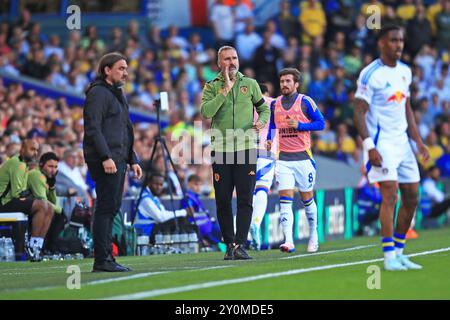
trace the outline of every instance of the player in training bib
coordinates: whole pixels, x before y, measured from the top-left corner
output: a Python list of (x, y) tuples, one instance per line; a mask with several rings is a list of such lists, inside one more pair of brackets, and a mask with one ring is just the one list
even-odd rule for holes
[[(404, 43), (404, 36), (402, 30), (396, 26), (388, 26), (381, 30), (378, 37), (378, 44), (381, 56), (362, 70), (359, 77), (354, 115), (354, 121), (359, 133), (363, 140), (364, 152), (364, 162), (366, 166), (369, 183), (379, 182), (382, 198), (382, 203), (380, 209), (380, 216), (383, 252), (384, 252), (384, 268), (391, 271), (413, 269), (421, 269), (421, 266), (410, 261), (403, 253), (405, 243), (406, 233), (410, 226), (418, 203), (418, 190), (420, 178), (417, 162), (409, 142), (409, 136), (416, 143), (418, 151), (425, 160), (429, 158), (428, 152), (420, 137), (414, 118), (410, 103), (410, 94), (409, 87), (412, 80), (412, 76), (410, 68), (399, 60), (402, 54)], [(394, 213), (397, 200), (398, 187), (401, 192), (401, 205), (394, 231)]]
[(316, 252), (319, 248), (317, 229), (317, 209), (314, 199), (313, 189), (316, 178), (316, 166), (310, 149), (311, 145), (310, 132), (323, 130), (325, 123), (322, 115), (315, 103), (310, 97), (298, 93), (301, 74), (296, 68), (285, 68), (279, 74), (281, 94), (271, 105), (271, 117), (269, 131), (267, 139), (267, 150), (271, 148), (273, 134), (276, 128), (278, 135), (279, 158), (276, 162), (275, 174), (278, 184), (280, 200), (280, 220), (285, 238), (285, 243), (280, 246), (280, 250), (284, 252), (295, 252), (293, 237), (293, 213), (292, 206), (295, 186), (298, 187), (305, 210), (309, 224), (310, 237), (307, 248), (307, 252)]

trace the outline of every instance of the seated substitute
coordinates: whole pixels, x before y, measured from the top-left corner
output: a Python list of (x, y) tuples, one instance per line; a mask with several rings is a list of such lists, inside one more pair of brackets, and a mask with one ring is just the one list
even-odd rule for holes
[(186, 209), (175, 210), (175, 216), (173, 212), (174, 211), (166, 210), (159, 198), (163, 192), (165, 179), (163, 175), (159, 173), (153, 173), (148, 177), (145, 189), (142, 190), (139, 200), (138, 199), (137, 212), (134, 221), (134, 226), (138, 235), (148, 235), (153, 243), (154, 238), (153, 234), (155, 225), (165, 223), (170, 224), (175, 218), (185, 218), (185, 222), (187, 223), (186, 219), (187, 213)]
[(28, 177), (28, 188), (34, 199), (48, 201), (53, 208), (55, 214), (54, 215), (49, 229), (46, 236), (44, 244), (44, 251), (51, 255), (57, 251), (57, 240), (59, 235), (64, 228), (64, 226), (67, 220), (62, 208), (57, 204), (57, 200), (55, 184), (56, 184), (56, 176), (58, 173), (58, 167), (59, 159), (54, 152), (47, 152), (42, 155), (39, 160), (39, 168), (36, 168), (30, 171)]
[(38, 262), (42, 260), (42, 255), (41, 253), (45, 237), (50, 226), (54, 212), (53, 206), (48, 201), (32, 198), (27, 190), (28, 170), (28, 165), (34, 161), (38, 154), (39, 145), (35, 140), (27, 139), (22, 143), (19, 155), (14, 156), (4, 163), (0, 168), (0, 213), (5, 212), (20, 212), (32, 216), (31, 231), (31, 237), (25, 249), (30, 261), (34, 262)]

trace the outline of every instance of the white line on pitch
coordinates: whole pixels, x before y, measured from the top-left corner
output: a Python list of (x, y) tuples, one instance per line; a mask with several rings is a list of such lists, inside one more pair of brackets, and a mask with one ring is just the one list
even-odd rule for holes
[[(378, 259), (364, 260), (360, 261), (338, 264), (327, 265), (323, 266), (291, 270), (282, 272), (262, 274), (255, 276), (232, 279), (208, 282), (170, 288), (152, 290), (110, 297), (104, 299), (111, 300), (119, 300), (142, 299), (176, 293), (208, 288), (253, 281), (265, 279), (298, 274), (316, 271), (326, 270), (357, 265), (383, 261), (383, 257)], [(427, 255), (441, 252), (450, 251), (450, 247), (434, 250), (421, 252), (409, 255), (410, 256), (416, 256)]]
[(374, 244), (370, 245), (364, 245), (358, 246), (342, 249), (333, 250), (320, 252), (306, 254), (302, 254), (280, 258), (280, 260), (289, 259), (299, 258), (311, 256), (321, 255), (333, 253), (350, 251), (359, 250), (367, 248), (377, 246)]

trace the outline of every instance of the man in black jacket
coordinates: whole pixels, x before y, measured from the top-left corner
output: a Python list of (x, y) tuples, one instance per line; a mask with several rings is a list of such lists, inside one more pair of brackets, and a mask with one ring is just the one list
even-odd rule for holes
[(128, 76), (126, 58), (120, 53), (115, 52), (104, 55), (99, 62), (98, 77), (89, 87), (86, 92), (86, 98), (84, 110), (84, 127), (85, 131), (83, 145), (84, 156), (90, 173), (96, 184), (97, 199), (93, 225), (94, 254), (95, 260), (92, 272), (125, 272), (131, 270), (115, 262), (112, 256), (112, 228), (114, 217), (120, 209), (124, 183), (128, 163), (133, 171), (135, 178), (140, 179), (142, 175), (142, 169), (137, 163), (137, 157), (133, 150), (134, 138), (133, 130), (129, 115), (128, 104), (121, 88)]

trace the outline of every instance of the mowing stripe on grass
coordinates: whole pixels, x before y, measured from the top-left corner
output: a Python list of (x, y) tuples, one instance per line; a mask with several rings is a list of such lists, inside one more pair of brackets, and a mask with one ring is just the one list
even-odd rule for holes
[[(329, 265), (300, 269), (296, 269), (282, 272), (262, 274), (255, 276), (224, 280), (201, 283), (177, 287), (152, 290), (123, 295), (115, 296), (103, 299), (104, 300), (121, 300), (142, 299), (176, 293), (227, 285), (247, 282), (265, 279), (298, 274), (309, 272), (325, 270), (351, 266), (364, 264), (383, 261), (383, 257), (378, 259), (364, 260), (360, 261), (338, 264)], [(426, 255), (442, 252), (450, 251), (450, 247), (428, 251), (407, 255), (411, 257)]]
[(314, 253), (302, 254), (296, 255), (280, 258), (280, 260), (289, 259), (299, 258), (313, 256), (327, 254), (335, 253), (340, 252), (344, 252), (358, 250), (364, 249), (376, 246), (378, 245), (373, 244), (371, 245), (366, 245), (358, 246), (342, 249), (333, 250), (320, 252)]
[[(141, 278), (143, 278), (155, 275), (168, 273), (174, 271), (163, 271), (161, 272), (155, 272), (141, 273), (133, 275), (123, 277), (113, 278), (98, 280), (86, 283), (84, 284), (87, 285), (95, 285), (109, 283), (114, 282), (131, 280)], [(199, 271), (204, 271), (218, 269), (232, 267), (234, 266), (230, 266), (226, 265), (227, 266), (217, 266), (213, 267), (199, 268), (188, 270), (186, 270), (190, 272)], [(184, 270), (173, 270), (176, 271), (186, 271)]]

